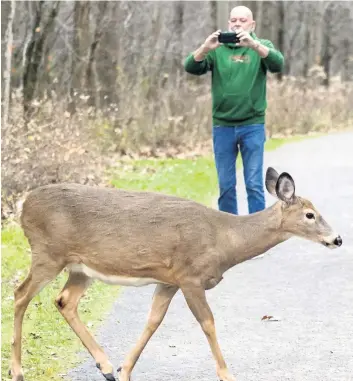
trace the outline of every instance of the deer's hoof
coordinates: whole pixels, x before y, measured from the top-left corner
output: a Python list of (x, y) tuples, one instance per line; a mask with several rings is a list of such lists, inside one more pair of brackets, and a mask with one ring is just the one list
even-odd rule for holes
[[(17, 375), (19, 376), (14, 376), (12, 377), (12, 381), (25, 381), (24, 378), (24, 376), (22, 375)], [(10, 373), (9, 375), (11, 376), (11, 372), (8, 373)]]
[[(117, 370), (118, 373), (121, 373), (122, 371), (122, 367), (119, 367)], [(121, 379), (118, 374), (118, 379), (119, 381)], [(131, 378), (130, 376), (128, 380), (131, 381), (132, 381)], [(124, 381), (125, 379), (126, 378), (123, 379)]]
[[(106, 380), (111, 381), (116, 381), (116, 380), (112, 373), (105, 373), (107, 374), (102, 373)], [(100, 370), (101, 370), (101, 366), (100, 363), (96, 363), (96, 367)]]
[(16, 375), (18, 376), (14, 376), (13, 377), (12, 372), (10, 368), (8, 372), (9, 377), (12, 377), (12, 381), (24, 381), (24, 376), (22, 374)]

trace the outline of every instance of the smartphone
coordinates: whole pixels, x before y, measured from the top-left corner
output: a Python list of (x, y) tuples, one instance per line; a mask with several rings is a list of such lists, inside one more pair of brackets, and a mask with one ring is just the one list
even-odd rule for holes
[(235, 32), (221, 32), (219, 36), (218, 37), (218, 41), (221, 43), (239, 43), (240, 41), (240, 40)]

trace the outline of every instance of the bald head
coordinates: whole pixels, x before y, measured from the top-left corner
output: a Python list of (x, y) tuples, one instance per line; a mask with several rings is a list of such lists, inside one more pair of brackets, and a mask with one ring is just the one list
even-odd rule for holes
[(253, 21), (253, 14), (251, 10), (247, 7), (243, 6), (237, 6), (233, 8), (230, 13), (230, 18), (235, 17), (246, 17), (252, 21)]
[(228, 23), (229, 25), (229, 30), (233, 31), (237, 30), (242, 29), (249, 32), (253, 31), (255, 27), (255, 22), (253, 19), (253, 14), (251, 10), (247, 7), (243, 6), (236, 6), (231, 10), (230, 14), (230, 18)]

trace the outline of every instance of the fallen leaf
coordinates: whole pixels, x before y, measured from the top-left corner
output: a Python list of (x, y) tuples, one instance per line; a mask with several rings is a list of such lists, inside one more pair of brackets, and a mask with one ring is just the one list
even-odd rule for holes
[(280, 319), (275, 317), (271, 315), (264, 315), (261, 320), (274, 321), (279, 321)]

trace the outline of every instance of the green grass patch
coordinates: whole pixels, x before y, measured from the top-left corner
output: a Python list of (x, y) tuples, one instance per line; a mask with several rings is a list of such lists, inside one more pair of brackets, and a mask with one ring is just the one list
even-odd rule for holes
[[(193, 200), (207, 205), (211, 205), (213, 199), (218, 191), (217, 173), (216, 172), (213, 155), (191, 159), (151, 159), (131, 160), (119, 163), (108, 171), (111, 178), (111, 182), (116, 188), (124, 189), (146, 191), (154, 191), (177, 196)], [(296, 142), (302, 140), (302, 136), (285, 139), (270, 139), (266, 141), (265, 147), (266, 151), (271, 151), (289, 142)], [(238, 169), (242, 164), (241, 156), (239, 154), (237, 162)]]
[[(61, 374), (79, 362), (78, 352), (85, 349), (79, 340), (56, 309), (53, 302), (65, 283), (68, 275), (64, 272), (33, 299), (25, 315), (23, 335), (23, 367), (26, 379), (39, 381), (50, 380), (61, 380)], [(117, 163), (116, 167), (108, 169), (112, 184), (118, 188), (136, 190), (154, 191), (186, 198), (209, 205), (218, 193), (217, 177), (212, 154), (208, 157), (203, 157), (192, 159), (159, 159), (137, 160)], [(15, 224), (9, 224), (2, 229), (2, 267), (1, 271), (2, 283), (2, 380), (8, 379), (7, 372), (9, 367), (10, 345), (13, 329), (13, 292), (16, 285), (26, 277), (31, 262), (29, 246), (20, 227)], [(96, 282), (90, 287), (81, 301), (79, 310), (81, 318), (93, 332), (104, 319), (104, 313), (108, 312), (119, 291), (118, 287), (111, 286)], [(272, 150), (287, 142), (301, 140), (295, 137), (294, 139), (271, 139), (266, 142), (266, 150)], [(241, 159), (236, 165), (241, 166)]]
[(189, 159), (153, 159), (135, 160), (113, 169), (110, 174), (112, 183), (115, 187), (123, 189), (146, 191), (154, 191), (186, 198), (203, 203), (208, 204), (217, 190), (217, 180), (214, 165), (212, 158), (198, 158), (193, 160)]
[[(24, 319), (23, 330), (23, 357), (22, 361), (26, 379), (39, 381), (50, 380), (62, 380), (60, 373), (80, 362), (78, 352), (84, 348), (78, 339), (54, 305), (54, 300), (61, 290), (67, 280), (67, 273), (63, 272), (38, 295), (34, 298), (28, 308)], [(2, 286), (1, 291), (2, 295), (2, 342), (1, 346), (2, 358), (1, 376), (3, 380), (9, 379), (8, 372), (10, 361), (11, 340), (13, 332), (13, 310), (14, 306), (13, 293), (15, 286), (26, 277), (31, 262), (29, 246), (19, 225), (12, 224), (2, 228), (2, 259), (1, 278)], [(86, 294), (82, 299), (79, 308), (79, 312), (82, 319), (93, 332), (104, 318), (104, 312), (107, 312), (118, 295), (119, 289), (115, 286), (109, 286), (96, 281), (88, 290)]]

